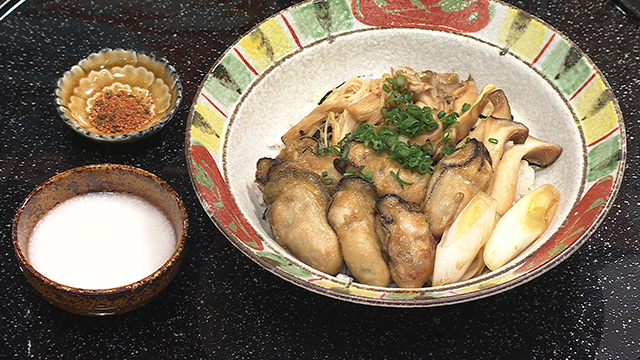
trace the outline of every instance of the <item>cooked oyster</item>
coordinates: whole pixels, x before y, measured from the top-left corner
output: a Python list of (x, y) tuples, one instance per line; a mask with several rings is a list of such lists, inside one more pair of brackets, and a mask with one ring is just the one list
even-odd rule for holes
[(342, 177), (342, 173), (337, 170), (334, 166), (334, 161), (338, 158), (330, 153), (317, 155), (317, 141), (310, 137), (303, 137), (290, 143), (280, 151), (279, 155), (275, 159), (269, 158), (262, 158), (258, 161), (256, 171), (256, 181), (262, 189), (276, 169), (289, 168), (307, 169), (312, 171), (321, 176), (322, 181), (331, 194), (334, 190), (336, 185)]
[(305, 263), (321, 271), (331, 274), (339, 273), (343, 265), (343, 261), (337, 236), (327, 221), (326, 215), (331, 199), (320, 177), (311, 170), (285, 168), (273, 175), (265, 185), (263, 196), (267, 208), (266, 215), (275, 239), (279, 244), (291, 250), (296, 257)]
[(338, 236), (345, 263), (355, 277), (360, 283), (377, 286), (387, 286), (390, 282), (390, 273), (382, 254), (381, 245), (375, 228), (377, 192), (373, 184), (356, 176), (349, 176), (344, 178), (339, 182), (333, 195), (333, 201), (329, 209), (328, 218), (330, 224)]
[(435, 258), (436, 242), (429, 229), (429, 225), (425, 216), (421, 209), (416, 205), (405, 201), (397, 195), (391, 194), (379, 198), (376, 205), (378, 212), (379, 220), (377, 228), (387, 259), (392, 278), (398, 286), (405, 288), (422, 287), (431, 278)]
[(486, 190), (493, 173), (490, 155), (484, 145), (475, 139), (471, 139), (464, 147), (458, 149), (452, 154), (442, 159), (436, 166), (430, 181), (423, 208), (430, 225), (432, 234), (437, 238), (441, 237), (446, 227), (450, 226), (457, 216), (477, 192)]
[(428, 186), (431, 175), (429, 173), (422, 175), (417, 172), (404, 169), (401, 171), (400, 178), (404, 181), (413, 185), (409, 186), (404, 186), (391, 174), (392, 170), (396, 175), (402, 166), (395, 159), (389, 158), (387, 153), (380, 154), (361, 143), (350, 143), (350, 149), (348, 153), (348, 160), (359, 166), (364, 166), (363, 171), (372, 171), (372, 180), (375, 185), (379, 195), (391, 194), (395, 194), (410, 202), (420, 203), (424, 200), (425, 194), (425, 190)]

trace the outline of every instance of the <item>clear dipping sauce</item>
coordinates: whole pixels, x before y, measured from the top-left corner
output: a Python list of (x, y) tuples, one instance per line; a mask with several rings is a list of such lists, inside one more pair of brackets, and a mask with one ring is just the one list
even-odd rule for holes
[(177, 239), (174, 229), (164, 213), (145, 200), (130, 194), (106, 192), (99, 192), (76, 196), (61, 203), (45, 214), (35, 227), (27, 247), (27, 258), (33, 267), (44, 276), (63, 285), (86, 289), (105, 289), (127, 285), (142, 279), (157, 270), (170, 258), (176, 247)]

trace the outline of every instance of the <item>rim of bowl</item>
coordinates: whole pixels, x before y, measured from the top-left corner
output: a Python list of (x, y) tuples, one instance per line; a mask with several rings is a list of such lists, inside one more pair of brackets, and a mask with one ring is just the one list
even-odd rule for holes
[(56, 107), (57, 112), (65, 123), (78, 133), (89, 139), (100, 142), (127, 142), (142, 139), (155, 133), (161, 129), (173, 118), (179, 107), (183, 98), (182, 89), (182, 85), (177, 70), (165, 58), (139, 51), (135, 51), (130, 49), (114, 48), (104, 48), (99, 51), (92, 53), (78, 62), (73, 66), (78, 66), (83, 61), (95, 56), (105, 53), (121, 51), (132, 53), (137, 57), (139, 55), (144, 55), (159, 63), (163, 64), (168, 76), (175, 81), (176, 97), (170, 111), (156, 124), (147, 128), (133, 132), (123, 134), (113, 135), (100, 134), (89, 131), (80, 126), (74, 121), (68, 117), (64, 110), (65, 107), (60, 96), (65, 77), (70, 74), (70, 70), (65, 71), (61, 77), (56, 82), (56, 87), (54, 91)]
[[(12, 241), (15, 253), (19, 261), (19, 266), (24, 272), (24, 268), (46, 284), (66, 292), (84, 295), (101, 295), (123, 293), (141, 287), (152, 282), (175, 266), (182, 259), (188, 233), (188, 214), (180, 197), (171, 186), (155, 174), (133, 166), (108, 163), (110, 164), (100, 164), (86, 165), (61, 172), (51, 177), (33, 189), (20, 205), (12, 222)], [(19, 221), (26, 206), (32, 199), (46, 187), (56, 182), (60, 179), (82, 172), (97, 172), (108, 169), (112, 169), (135, 173), (148, 178), (160, 185), (167, 191), (180, 210), (182, 221), (182, 228), (177, 240), (176, 246), (168, 260), (152, 273), (141, 279), (129, 284), (105, 289), (85, 289), (62, 284), (50, 279), (35, 269), (28, 260), (19, 244), (17, 230)]]

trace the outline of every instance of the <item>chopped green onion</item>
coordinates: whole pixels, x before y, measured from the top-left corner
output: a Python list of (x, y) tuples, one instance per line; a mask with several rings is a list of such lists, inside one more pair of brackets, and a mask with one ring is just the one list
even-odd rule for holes
[(459, 115), (457, 112), (453, 112), (443, 116), (441, 119), (443, 123), (445, 128), (456, 125), (459, 123), (457, 119), (458, 119)]
[(409, 185), (409, 186), (413, 184), (403, 180), (400, 177), (400, 169), (398, 169), (397, 173), (395, 173), (392, 171), (390, 171), (390, 173), (398, 182), (401, 186), (401, 188), (404, 188), (404, 185)]
[(354, 176), (356, 175), (366, 181), (371, 182), (372, 182), (373, 172), (372, 170), (369, 170), (363, 173), (362, 170), (364, 170), (364, 166), (360, 166), (358, 172), (352, 171), (353, 170), (348, 170), (343, 173), (343, 176)]
[(378, 134), (385, 148), (392, 148), (398, 141), (399, 134), (391, 127), (389, 126), (384, 125), (380, 127)]
[(455, 150), (455, 146), (453, 146), (445, 145), (441, 150), (442, 153), (446, 155), (451, 155)]
[(489, 142), (494, 144), (498, 144), (498, 140), (495, 138), (489, 138), (488, 140)]
[[(434, 172), (434, 165), (432, 157), (435, 153), (433, 143), (429, 142), (422, 146), (398, 140), (400, 135), (412, 138), (422, 134), (437, 130), (441, 126), (434, 120), (433, 109), (427, 106), (421, 107), (414, 104), (413, 99), (414, 93), (407, 90), (406, 86), (408, 82), (407, 78), (401, 75), (391, 78), (386, 78), (382, 87), (389, 95), (385, 104), (381, 109), (381, 113), (386, 123), (378, 128), (370, 124), (366, 123), (357, 128), (353, 134), (348, 134), (336, 145), (322, 149), (326, 152), (331, 152), (346, 161), (350, 149), (348, 145), (349, 141), (357, 141), (380, 154), (387, 152), (389, 158), (395, 159), (403, 168), (423, 174)], [(450, 137), (449, 128), (459, 124), (457, 112), (447, 113), (443, 110), (436, 115), (442, 121), (444, 130), (442, 141), (445, 145), (441, 150), (444, 154), (449, 155), (455, 151), (455, 145)], [(373, 174), (371, 170), (363, 173), (362, 167), (357, 175), (370, 182)], [(390, 172), (402, 186), (412, 184), (400, 179), (399, 172)], [(356, 175), (356, 171), (346, 171), (343, 176)], [(469, 109), (470, 105), (465, 102), (462, 109), (463, 113)]]
[(367, 181), (372, 182), (373, 172), (372, 170), (369, 170), (364, 173), (361, 172), (359, 176), (363, 179)]
[(407, 82), (405, 77), (402, 75), (397, 75), (395, 78), (395, 86), (400, 87), (401, 87), (405, 86)]

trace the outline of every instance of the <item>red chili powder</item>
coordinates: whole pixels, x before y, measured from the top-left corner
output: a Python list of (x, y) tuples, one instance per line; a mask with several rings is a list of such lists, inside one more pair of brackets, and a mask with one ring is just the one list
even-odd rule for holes
[(142, 98), (122, 89), (115, 91), (111, 90), (101, 93), (97, 96), (89, 114), (90, 122), (99, 130), (106, 133), (115, 134), (120, 134), (135, 131), (139, 129), (149, 122), (153, 115), (150, 109), (153, 102), (151, 96)]

